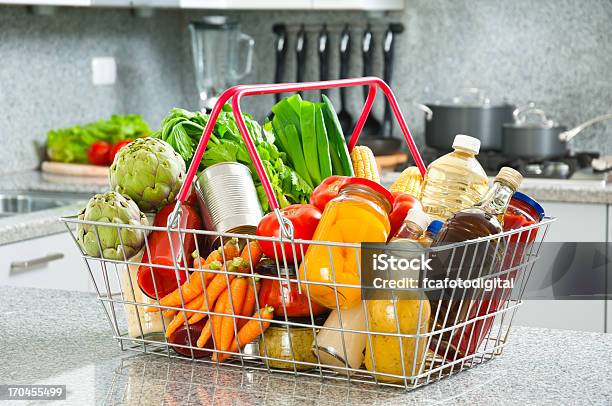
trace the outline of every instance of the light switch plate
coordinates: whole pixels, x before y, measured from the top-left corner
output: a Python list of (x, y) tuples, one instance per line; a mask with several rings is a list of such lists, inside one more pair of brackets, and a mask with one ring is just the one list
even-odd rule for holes
[(116, 81), (117, 71), (116, 66), (116, 62), (114, 57), (94, 57), (91, 62), (92, 70), (92, 83), (96, 86), (109, 85), (113, 85)]

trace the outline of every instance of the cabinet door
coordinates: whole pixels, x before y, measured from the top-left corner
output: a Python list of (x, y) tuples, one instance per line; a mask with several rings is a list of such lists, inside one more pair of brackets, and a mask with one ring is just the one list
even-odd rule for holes
[(79, 250), (74, 243), (71, 236), (67, 232), (0, 246), (0, 284), (12, 286), (52, 289), (58, 289), (82, 291), (90, 291), (90, 277), (80, 256)]
[[(605, 301), (599, 300), (526, 300), (514, 319), (517, 325), (601, 332), (604, 332), (605, 312)], [(557, 221), (551, 225), (546, 238), (547, 242), (606, 242), (607, 230), (607, 206), (602, 204), (591, 204), (548, 202), (541, 202), (548, 216), (557, 217)], [(553, 265), (540, 263), (531, 275), (529, 286), (548, 286), (538, 291), (543, 294), (552, 296), (553, 288), (547, 285), (547, 280), (552, 280), (551, 275), (544, 272), (537, 272), (535, 270), (553, 272)]]
[[(608, 252), (607, 256), (608, 260), (607, 277), (607, 292), (608, 298), (612, 297), (612, 230), (612, 205), (608, 205), (608, 231), (607, 242)], [(606, 301), (606, 322), (605, 331), (608, 333), (612, 333), (612, 299)]]

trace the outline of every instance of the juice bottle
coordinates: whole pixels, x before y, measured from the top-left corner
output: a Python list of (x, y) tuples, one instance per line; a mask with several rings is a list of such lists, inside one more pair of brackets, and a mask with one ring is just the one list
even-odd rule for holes
[(480, 141), (476, 138), (460, 134), (455, 137), (452, 147), (454, 151), (439, 158), (429, 165), (423, 185), (421, 202), (425, 212), (434, 219), (445, 221), (453, 214), (464, 208), (470, 207), (482, 199), (488, 188), (488, 179), (486, 173), (475, 157), (479, 153)]
[[(461, 210), (448, 219), (432, 243), (432, 247), (444, 246), (450, 244), (494, 235), (502, 232), (504, 214), (512, 196), (522, 181), (522, 175), (512, 168), (503, 167), (496, 177), (493, 185), (482, 200), (472, 207)], [(473, 280), (501, 270), (503, 254), (506, 244), (503, 237), (480, 242), (457, 246), (451, 249), (441, 250), (432, 253), (431, 271), (433, 278), (459, 278), (465, 280)], [(499, 292), (489, 292), (485, 295), (481, 289), (460, 290), (452, 298), (447, 294), (432, 301), (432, 326), (437, 330), (494, 312), (499, 306)], [(488, 317), (432, 337), (431, 349), (450, 360), (473, 354), (491, 328), (493, 317)], [(437, 318), (435, 309), (439, 306)]]

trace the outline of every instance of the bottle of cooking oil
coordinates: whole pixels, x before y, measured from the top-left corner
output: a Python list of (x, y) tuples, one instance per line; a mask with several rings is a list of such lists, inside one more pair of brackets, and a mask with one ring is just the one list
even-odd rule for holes
[[(495, 178), (493, 186), (478, 203), (469, 208), (463, 209), (451, 216), (433, 240), (432, 247), (441, 247), (451, 244), (449, 249), (441, 249), (434, 252), (431, 257), (431, 277), (470, 280), (486, 277), (501, 270), (506, 243), (503, 237), (488, 239), (458, 246), (454, 243), (486, 237), (501, 233), (503, 229), (503, 216), (513, 194), (518, 188), (522, 180), (521, 174), (512, 168), (503, 167)], [(443, 299), (432, 300), (432, 308), (439, 308), (442, 316), (430, 321), (436, 330), (446, 328), (445, 320), (452, 320), (458, 323), (495, 311), (500, 303), (498, 299), (492, 300), (478, 290), (460, 292), (462, 300)], [(488, 321), (484, 324), (480, 322), (465, 329), (459, 334), (453, 334), (449, 331), (431, 338), (439, 352), (450, 359), (457, 359), (472, 354), (480, 343), (480, 339), (486, 336), (491, 325)], [(475, 335), (472, 330), (478, 330)], [(478, 338), (471, 339), (472, 335)]]
[(445, 221), (453, 214), (464, 208), (470, 207), (482, 199), (488, 188), (488, 181), (486, 173), (475, 157), (479, 153), (480, 143), (478, 139), (460, 133), (455, 138), (452, 146), (454, 151), (439, 158), (430, 164), (424, 181), (421, 201), (425, 212), (434, 219)]

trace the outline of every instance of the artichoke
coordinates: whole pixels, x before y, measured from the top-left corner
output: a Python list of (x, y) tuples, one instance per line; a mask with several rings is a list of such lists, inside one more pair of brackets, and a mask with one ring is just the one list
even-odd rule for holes
[(118, 152), (110, 168), (109, 177), (111, 189), (131, 198), (143, 212), (153, 212), (173, 201), (179, 190), (184, 180), (186, 167), (183, 158), (175, 152), (171, 146), (163, 140), (148, 137), (138, 139), (129, 144)]
[[(145, 230), (133, 228), (123, 228), (107, 226), (98, 226), (79, 223), (77, 229), (77, 239), (84, 253), (93, 257), (100, 257), (113, 260), (122, 260), (131, 258), (142, 248), (145, 242)], [(93, 196), (78, 217), (79, 220), (102, 222), (117, 224), (149, 225), (147, 219), (139, 209), (135, 202), (116, 192), (111, 191)]]

